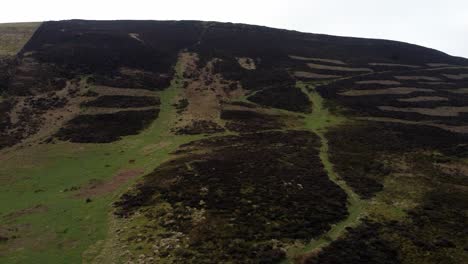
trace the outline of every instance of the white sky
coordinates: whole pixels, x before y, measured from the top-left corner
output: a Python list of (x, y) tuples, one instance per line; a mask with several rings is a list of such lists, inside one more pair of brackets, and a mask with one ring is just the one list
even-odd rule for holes
[(235, 0), (231, 1), (213, 0), (95, 0), (8, 0), (1, 3), (0, 22), (20, 22), (71, 19), (75, 18), (86, 19), (140, 19), (163, 20), (201, 20), (231, 22), (262, 25), (314, 33), (322, 33), (334, 35), (390, 39), (408, 42), (438, 49), (452, 55), (468, 57), (468, 0), (284, 0)]

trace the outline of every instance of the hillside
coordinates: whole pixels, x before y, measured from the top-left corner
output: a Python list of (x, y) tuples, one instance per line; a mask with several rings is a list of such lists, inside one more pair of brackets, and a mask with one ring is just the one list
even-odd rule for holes
[(468, 179), (468, 60), (423, 47), (394, 41), (339, 37), (306, 33), (239, 24), (193, 21), (96, 21), (70, 20), (38, 23), (0, 24), (0, 240), (0, 263), (389, 263), (463, 263), (468, 257), (467, 223)]

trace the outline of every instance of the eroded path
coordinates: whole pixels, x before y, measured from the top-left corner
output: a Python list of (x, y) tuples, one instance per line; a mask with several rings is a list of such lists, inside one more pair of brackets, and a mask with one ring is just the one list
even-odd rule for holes
[(288, 249), (288, 258), (284, 263), (300, 263), (309, 256), (314, 255), (344, 234), (347, 227), (355, 226), (364, 212), (365, 207), (364, 203), (345, 181), (341, 179), (334, 169), (329, 156), (329, 148), (328, 141), (325, 135), (328, 128), (338, 125), (346, 121), (344, 118), (335, 115), (329, 112), (323, 105), (323, 98), (315, 91), (315, 87), (298, 81), (297, 87), (303, 90), (309, 97), (313, 104), (313, 109), (312, 113), (306, 116), (306, 120), (305, 127), (318, 135), (321, 141), (320, 154), (320, 158), (330, 179), (346, 192), (348, 199), (348, 211), (349, 215), (342, 221), (332, 226), (330, 230), (304, 246), (293, 246)]

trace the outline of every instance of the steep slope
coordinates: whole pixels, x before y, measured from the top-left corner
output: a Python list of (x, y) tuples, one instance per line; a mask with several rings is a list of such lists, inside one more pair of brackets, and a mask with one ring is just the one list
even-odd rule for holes
[(0, 162), (0, 262), (5, 263), (439, 263), (462, 263), (467, 257), (465, 237), (468, 164), (468, 60), (423, 47), (394, 41), (337, 37), (238, 24), (192, 21), (93, 21), (71, 20), (47, 22), (15, 28), (15, 38), (10, 27), (1, 26), (0, 49), (8, 52), (0, 55)]

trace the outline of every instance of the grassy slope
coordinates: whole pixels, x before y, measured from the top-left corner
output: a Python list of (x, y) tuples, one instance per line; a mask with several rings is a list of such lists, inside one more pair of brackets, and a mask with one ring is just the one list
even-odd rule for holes
[(21, 50), (21, 49), (34, 33), (41, 23), (39, 22), (31, 22), (27, 23), (10, 23), (0, 24), (0, 55), (14, 55)]
[[(92, 198), (92, 203), (86, 203), (84, 198), (75, 198), (72, 192), (63, 192), (63, 190), (75, 186), (85, 186), (91, 179), (108, 180), (121, 169), (143, 168), (147, 173), (168, 158), (168, 154), (181, 144), (196, 139), (192, 136), (173, 136), (168, 129), (174, 120), (175, 110), (172, 105), (181, 85), (175, 80), (170, 88), (160, 93), (162, 103), (160, 116), (151, 126), (142, 133), (111, 144), (75, 144), (66, 142), (38, 145), (6, 152), (0, 154), (0, 160), (3, 165), (0, 169), (0, 201), (10, 201), (6, 203), (0, 203), (0, 225), (7, 227), (19, 227), (18, 238), (12, 243), (0, 244), (0, 252), (8, 252), (4, 255), (0, 254), (0, 263), (81, 263), (81, 255), (89, 246), (106, 237), (108, 215), (111, 209), (111, 205), (120, 192), (111, 193), (101, 197)], [(47, 206), (47, 211), (28, 214), (12, 219), (4, 216), (38, 205)], [(131, 165), (128, 160), (136, 160)]]

